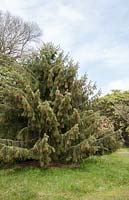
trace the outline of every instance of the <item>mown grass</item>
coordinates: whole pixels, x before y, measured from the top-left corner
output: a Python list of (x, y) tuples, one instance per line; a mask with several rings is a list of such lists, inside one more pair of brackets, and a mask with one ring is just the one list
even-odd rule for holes
[(113, 154), (100, 157), (92, 157), (84, 161), (79, 168), (52, 168), (45, 170), (37, 168), (37, 169), (30, 168), (18, 169), (14, 168), (8, 169), (0, 169), (0, 200), (129, 200), (129, 154), (121, 153), (113, 153)]

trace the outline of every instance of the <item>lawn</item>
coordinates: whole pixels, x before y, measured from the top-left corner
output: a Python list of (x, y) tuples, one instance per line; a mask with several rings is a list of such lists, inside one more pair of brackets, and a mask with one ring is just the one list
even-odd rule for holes
[(7, 169), (0, 169), (0, 200), (129, 200), (129, 154), (125, 149), (113, 154), (100, 157), (92, 157), (86, 160), (82, 163), (80, 167), (76, 168), (67, 168), (69, 167), (57, 168), (44, 169), (34, 168), (30, 167), (22, 169), (18, 167)]

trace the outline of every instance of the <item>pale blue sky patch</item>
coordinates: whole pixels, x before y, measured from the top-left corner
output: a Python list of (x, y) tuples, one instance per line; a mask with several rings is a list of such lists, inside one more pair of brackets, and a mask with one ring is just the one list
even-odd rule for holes
[(12, 14), (19, 15), (26, 20), (36, 21), (39, 25), (43, 32), (43, 41), (52, 41), (56, 44), (60, 44), (60, 45), (65, 51), (70, 53), (73, 58), (80, 63), (79, 74), (88, 73), (90, 79), (96, 82), (99, 88), (101, 87), (104, 93), (108, 92), (112, 89), (129, 89), (129, 1), (127, 0), (56, 0), (51, 1), (43, 0), (0, 0), (0, 10), (9, 10)]

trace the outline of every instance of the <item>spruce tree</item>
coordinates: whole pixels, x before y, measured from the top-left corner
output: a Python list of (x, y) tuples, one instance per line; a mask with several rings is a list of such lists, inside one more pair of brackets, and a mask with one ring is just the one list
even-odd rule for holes
[[(50, 43), (44, 44), (38, 55), (33, 55), (27, 60), (19, 64), (15, 61), (8, 61), (4, 58), (0, 67), (0, 107), (1, 111), (0, 118), (0, 162), (12, 162), (16, 160), (25, 160), (30, 159), (39, 160), (41, 167), (48, 166), (50, 162), (54, 162), (56, 161), (65, 163), (72, 162), (79, 162), (83, 159), (92, 155), (109, 153), (117, 149), (121, 142), (121, 135), (120, 131), (115, 131), (113, 126), (106, 117), (101, 117), (99, 112), (93, 112), (93, 98), (95, 98), (95, 86), (92, 82), (88, 80), (86, 75), (80, 78), (78, 76), (78, 65), (67, 55), (59, 48)], [(4, 130), (7, 124), (9, 128), (8, 130)]]

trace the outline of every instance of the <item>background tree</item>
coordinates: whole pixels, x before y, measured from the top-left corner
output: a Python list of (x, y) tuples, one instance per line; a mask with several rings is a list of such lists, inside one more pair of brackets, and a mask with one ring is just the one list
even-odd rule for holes
[[(16, 61), (11, 61), (7, 60), (7, 64), (2, 64), (0, 68), (1, 77), (0, 93), (1, 121), (0, 142), (0, 161), (5, 162), (12, 162), (15, 160), (19, 160), (32, 159), (39, 160), (41, 166), (45, 166), (52, 162), (56, 161), (65, 163), (70, 162), (79, 162), (83, 159), (92, 155), (108, 153), (115, 151), (121, 143), (121, 136), (120, 131), (115, 131), (112, 123), (105, 117), (101, 117), (99, 113), (92, 110), (93, 102), (91, 96), (94, 96), (96, 87), (88, 80), (86, 74), (82, 78), (78, 78), (78, 65), (73, 62), (68, 56), (64, 55), (63, 51), (59, 48), (50, 43), (44, 44), (40, 51), (37, 55), (30, 57), (27, 62), (18, 64)], [(7, 127), (9, 123), (9, 130), (1, 127)]]
[(122, 130), (122, 134), (126, 145), (129, 145), (129, 114), (128, 116), (129, 110), (129, 91), (125, 91), (115, 90), (110, 94), (108, 94), (103, 97), (99, 98), (97, 102), (97, 105), (96, 103), (94, 109), (95, 111), (99, 110), (101, 115), (107, 116), (113, 123), (115, 128), (115, 130), (121, 129)]
[(33, 22), (26, 22), (22, 19), (19, 17), (11, 15), (9, 12), (5, 12), (0, 11), (0, 53), (12, 56), (17, 58), (21, 58), (22, 55), (28, 52), (31, 47), (32, 43), (37, 42), (39, 39), (41, 35), (41, 31), (37, 24)]

